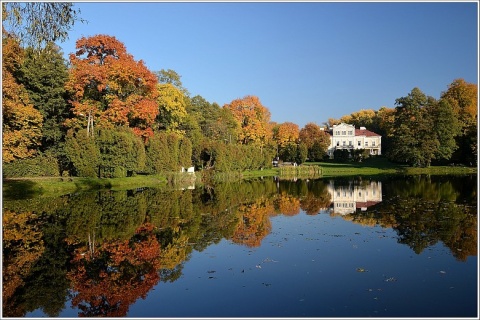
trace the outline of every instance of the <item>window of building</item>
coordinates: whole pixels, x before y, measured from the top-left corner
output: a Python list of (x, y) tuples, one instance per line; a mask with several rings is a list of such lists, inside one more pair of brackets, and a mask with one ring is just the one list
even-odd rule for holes
[(365, 141), (365, 145), (367, 148), (368, 144), (368, 141)]
[(353, 134), (353, 131), (348, 131), (348, 134), (351, 135)]
[(343, 142), (343, 146), (346, 146), (346, 142), (344, 140)]
[(342, 131), (342, 135), (345, 135), (346, 133), (346, 131)]
[(361, 141), (358, 141), (358, 146), (361, 146)]
[(372, 141), (372, 146), (375, 146), (375, 141)]
[(349, 146), (352, 146), (352, 141), (349, 141)]
[(336, 145), (339, 146), (340, 145), (339, 142), (338, 140)]

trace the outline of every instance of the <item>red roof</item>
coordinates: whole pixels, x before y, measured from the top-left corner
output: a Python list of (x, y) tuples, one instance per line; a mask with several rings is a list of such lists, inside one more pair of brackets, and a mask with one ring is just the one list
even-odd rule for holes
[(369, 137), (376, 136), (380, 136), (380, 135), (375, 133), (368, 130), (355, 129), (355, 136), (365, 136)]

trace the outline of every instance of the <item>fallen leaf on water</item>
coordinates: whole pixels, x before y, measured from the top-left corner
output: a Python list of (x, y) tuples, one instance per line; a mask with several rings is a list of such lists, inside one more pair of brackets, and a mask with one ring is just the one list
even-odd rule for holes
[(356, 271), (359, 272), (367, 272), (369, 271), (363, 268), (356, 268)]

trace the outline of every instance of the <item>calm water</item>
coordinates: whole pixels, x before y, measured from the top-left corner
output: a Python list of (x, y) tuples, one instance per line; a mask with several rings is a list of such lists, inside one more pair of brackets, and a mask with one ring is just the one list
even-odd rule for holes
[(83, 193), (56, 198), (13, 199), (5, 193), (3, 201), (3, 317), (76, 317), (80, 316), (139, 317), (478, 317), (477, 176), (410, 176), (375, 179), (335, 179), (279, 181), (272, 178), (181, 190), (156, 190), (152, 189)]

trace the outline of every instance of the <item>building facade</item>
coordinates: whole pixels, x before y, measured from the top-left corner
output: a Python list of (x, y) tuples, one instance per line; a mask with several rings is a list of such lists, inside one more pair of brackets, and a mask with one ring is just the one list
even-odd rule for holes
[(360, 127), (360, 129), (355, 129), (354, 125), (342, 123), (337, 125), (333, 125), (333, 127), (329, 133), (330, 135), (330, 145), (327, 151), (330, 158), (333, 159), (334, 151), (340, 149), (354, 150), (361, 149), (368, 150), (370, 155), (381, 155), (381, 136), (368, 130), (364, 127)]

